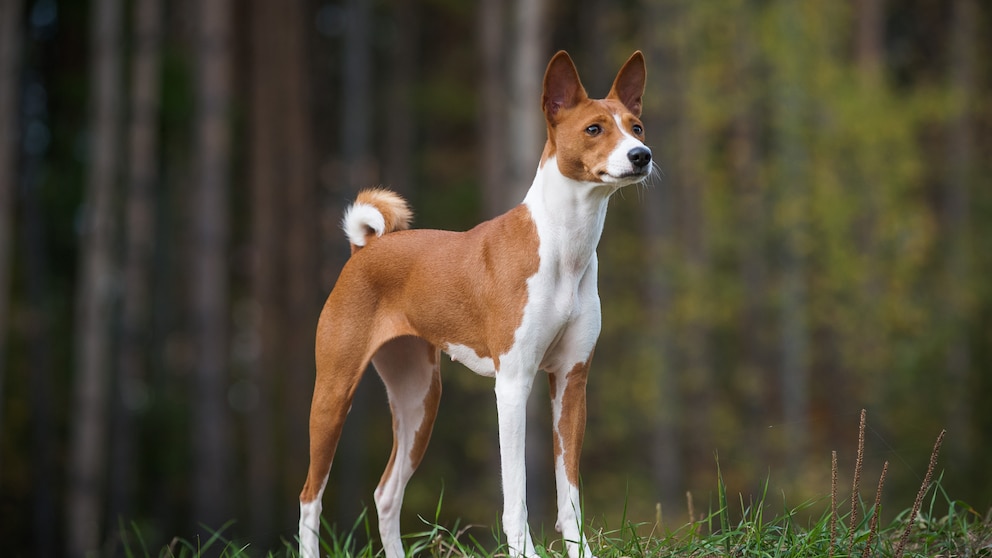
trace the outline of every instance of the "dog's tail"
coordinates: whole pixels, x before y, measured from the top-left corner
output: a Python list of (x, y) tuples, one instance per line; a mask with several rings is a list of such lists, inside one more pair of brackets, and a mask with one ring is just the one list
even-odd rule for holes
[(341, 224), (351, 245), (352, 255), (375, 238), (394, 231), (408, 229), (412, 217), (412, 213), (406, 201), (396, 193), (382, 188), (371, 188), (360, 191), (355, 201), (346, 211)]

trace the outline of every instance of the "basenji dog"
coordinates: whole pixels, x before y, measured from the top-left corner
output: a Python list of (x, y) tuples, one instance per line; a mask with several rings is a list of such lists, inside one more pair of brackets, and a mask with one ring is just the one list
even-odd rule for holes
[(646, 66), (639, 50), (624, 63), (605, 99), (589, 99), (569, 54), (561, 50), (552, 58), (545, 73), (542, 100), (548, 136), (535, 177), (521, 205), (466, 232), (407, 230), (411, 214), (404, 199), (385, 189), (361, 191), (342, 221), (353, 250), (322, 310), (316, 332), (316, 377), (310, 417), (310, 465), (300, 497), (300, 554), (307, 558), (318, 557), (321, 499), (342, 430), (357, 386), (370, 361), (384, 382), (393, 418), (393, 450), (374, 495), (381, 539), (387, 558), (403, 558), (399, 518), (405, 487), (426, 451), (441, 396), (440, 351), (478, 374), (494, 378), (504, 503), (502, 523), (511, 556), (536, 556), (527, 522), (525, 458), (525, 425), (527, 400), (539, 369), (548, 373), (552, 403), (554, 455), (558, 514), (556, 525), (572, 558), (593, 556), (580, 526), (579, 461), (586, 419), (586, 384), (591, 358), (602, 324), (597, 282), (597, 249), (611, 195), (623, 187), (643, 181), (652, 173), (652, 154), (644, 142), (644, 129), (640, 119)]

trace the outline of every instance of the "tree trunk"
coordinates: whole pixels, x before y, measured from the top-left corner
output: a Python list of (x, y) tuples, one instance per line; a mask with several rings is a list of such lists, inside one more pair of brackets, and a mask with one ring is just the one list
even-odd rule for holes
[[(59, 555), (59, 549), (55, 490), (58, 483), (55, 464), (57, 428), (53, 420), (53, 401), (56, 397), (55, 374), (51, 349), (53, 342), (50, 315), (51, 293), (48, 289), (50, 272), (45, 247), (46, 214), (42, 209), (42, 190), (41, 171), (50, 146), (45, 142), (28, 141), (23, 144), (20, 174), (20, 219), (19, 224), (22, 260), (21, 268), (26, 302), (23, 306), (27, 318), (23, 327), (28, 351), (30, 378), (31, 448), (31, 499), (34, 542), (33, 555), (43, 557)], [(26, 81), (24, 91), (32, 91), (36, 98), (24, 103), (22, 130), (30, 124), (50, 125), (44, 84), (36, 75)]]
[(346, 7), (348, 24), (345, 33), (342, 120), (340, 143), (346, 170), (344, 183), (350, 195), (362, 187), (373, 185), (378, 179), (378, 171), (374, 166), (372, 141), (373, 79), (373, 62), (371, 38), (372, 13), (370, 4), (362, 0), (349, 0)]
[(417, 80), (419, 27), (418, 3), (413, 0), (396, 0), (394, 28), (396, 33), (389, 69), (390, 80), (388, 105), (386, 109), (388, 114), (388, 125), (386, 129), (386, 148), (384, 153), (383, 184), (408, 198), (413, 194), (414, 182), (412, 159), (414, 155), (415, 123), (413, 101), (415, 84)]
[[(372, 13), (369, 3), (362, 0), (348, 0), (347, 5), (348, 25), (345, 32), (342, 119), (340, 143), (345, 167), (343, 182), (346, 191), (339, 193), (349, 199), (353, 198), (358, 189), (375, 184), (378, 173), (373, 166), (371, 133), (372, 127), (373, 68), (370, 30)], [(369, 474), (368, 411), (370, 400), (370, 375), (366, 375), (355, 393), (348, 419), (348, 427), (343, 432), (337, 453), (342, 458), (335, 460), (337, 475), (337, 515), (341, 525), (351, 525), (361, 511), (359, 505), (367, 496), (366, 488), (372, 478)]]
[(534, 178), (546, 137), (544, 121), (540, 101), (549, 40), (547, 21), (548, 0), (517, 0), (513, 3), (515, 36), (512, 45), (509, 81), (509, 108), (507, 120), (509, 124), (507, 181), (503, 189), (505, 196), (496, 212), (501, 213), (520, 203)]
[(247, 520), (253, 533), (264, 533), (270, 531), (275, 502), (275, 438), (273, 424), (274, 378), (285, 356), (282, 333), (286, 324), (281, 297), (282, 269), (281, 256), (285, 247), (284, 195), (285, 175), (282, 127), (286, 107), (280, 94), (284, 76), (280, 71), (287, 62), (284, 49), (286, 28), (281, 24), (286, 10), (266, 0), (254, 0), (251, 4), (251, 36), (249, 148), (250, 152), (249, 183), (251, 194), (251, 247), (253, 256), (250, 282), (252, 336), (256, 347), (247, 369), (248, 381), (257, 397), (253, 406), (243, 410), (247, 456), (247, 498), (250, 510)]
[[(732, 62), (739, 107), (731, 122), (730, 160), (737, 213), (735, 225), (740, 232), (738, 242), (739, 276), (743, 289), (740, 318), (737, 326), (741, 336), (741, 351), (739, 364), (733, 375), (741, 394), (739, 406), (743, 420), (752, 425), (766, 420), (765, 411), (768, 401), (766, 387), (772, 379), (768, 377), (768, 350), (765, 332), (768, 314), (767, 264), (764, 253), (766, 224), (765, 193), (758, 175), (759, 155), (757, 104), (758, 88), (755, 47), (753, 33), (755, 29), (753, 17), (747, 9), (751, 5), (745, 4), (734, 17), (741, 25), (734, 38), (734, 57)], [(765, 434), (758, 428), (744, 427), (744, 442), (755, 463), (766, 463)]]
[[(873, 316), (856, 324), (844, 324), (842, 319), (816, 325), (816, 345), (818, 354), (812, 374), (815, 383), (813, 391), (821, 393), (820, 399), (828, 402), (838, 416), (846, 413), (849, 397), (855, 392), (852, 380), (860, 374), (873, 374), (881, 365), (877, 356), (885, 352), (879, 349), (887, 345), (888, 325), (879, 322), (879, 317)], [(889, 179), (871, 167), (870, 149), (859, 149), (859, 156), (850, 161), (848, 181), (858, 193), (858, 214), (854, 223), (854, 234), (860, 261), (859, 296), (862, 304), (871, 305), (884, 296), (885, 264), (887, 257), (882, 249), (884, 232), (884, 217)], [(857, 71), (859, 94), (863, 102), (879, 104), (886, 102), (883, 68), (884, 56), (884, 0), (858, 0), (854, 14), (856, 30), (854, 49), (854, 61)], [(855, 368), (842, 361), (845, 347), (852, 348), (857, 356)], [(873, 184), (872, 188), (863, 188), (863, 184)]]
[(506, 162), (508, 145), (505, 126), (506, 116), (503, 63), (504, 43), (503, 0), (481, 0), (478, 6), (477, 21), (479, 47), (481, 56), (479, 133), (481, 154), (480, 161), (484, 204), (483, 211), (487, 218), (494, 217), (506, 208), (505, 191), (507, 187)]
[[(249, 380), (259, 396), (254, 406), (245, 413), (245, 426), (248, 432), (248, 489), (254, 533), (275, 532), (290, 525), (289, 515), (277, 526), (272, 523), (278, 511), (277, 489), (282, 492), (276, 455), (289, 455), (293, 464), (307, 462), (307, 411), (313, 384), (313, 330), (319, 308), (318, 270), (312, 247), (317, 234), (314, 208), (314, 180), (306, 54), (302, 31), (306, 22), (299, 0), (276, 7), (269, 2), (257, 1), (252, 3), (251, 154), (250, 182), (252, 194), (252, 326), (259, 348), (249, 365)], [(286, 421), (276, 420), (273, 412), (278, 384), (285, 384), (283, 406)], [(289, 475), (295, 488), (302, 470)], [(275, 426), (285, 422), (278, 435)]]
[[(546, 135), (540, 100), (543, 87), (544, 66), (547, 62), (546, 58), (548, 31), (546, 23), (547, 0), (517, 0), (513, 5), (516, 34), (511, 55), (509, 97), (507, 148), (508, 161), (506, 182), (502, 185), (503, 199), (497, 202), (496, 213), (502, 213), (520, 203), (533, 180), (545, 141)], [(546, 491), (555, 484), (550, 480), (548, 460), (552, 454), (549, 434), (551, 427), (547, 396), (543, 397), (546, 384), (541, 382), (534, 397), (529, 398), (527, 409), (526, 454), (528, 477), (527, 489), (529, 514), (537, 520), (544, 517), (548, 502), (554, 498)]]
[[(10, 296), (11, 272), (13, 268), (12, 241), (14, 214), (14, 191), (17, 183), (15, 165), (20, 125), (20, 113), (17, 100), (19, 96), (22, 41), (22, 16), (23, 4), (21, 0), (1, 0), (0, 5), (0, 432), (4, 431), (3, 425), (5, 393), (4, 389), (5, 383), (7, 355), (6, 350)], [(0, 470), (2, 470), (3, 454), (0, 450)]]
[[(942, 215), (946, 245), (945, 284), (949, 286), (972, 280), (969, 252), (970, 204), (970, 190), (974, 161), (974, 132), (975, 58), (978, 11), (974, 0), (954, 0), (949, 63), (951, 89), (958, 104), (958, 112), (952, 120), (948, 131), (946, 183)], [(947, 320), (950, 336), (946, 358), (946, 384), (949, 388), (946, 424), (948, 431), (955, 433), (950, 450), (958, 462), (967, 463), (975, 448), (971, 427), (971, 351), (968, 326), (971, 309), (968, 302), (955, 294), (947, 306)], [(947, 292), (960, 293), (969, 289), (949, 287)]]
[(645, 2), (646, 21), (651, 22), (642, 29), (649, 86), (655, 95), (646, 95), (643, 118), (648, 141), (654, 155), (654, 159), (664, 175), (651, 179), (656, 187), (648, 189), (639, 207), (645, 246), (644, 266), (645, 276), (641, 286), (645, 327), (640, 341), (644, 364), (651, 370), (657, 384), (658, 408), (653, 414), (651, 453), (651, 476), (664, 509), (679, 509), (685, 484), (682, 464), (680, 426), (681, 409), (679, 373), (674, 342), (677, 333), (672, 326), (674, 253), (676, 242), (675, 196), (673, 186), (678, 178), (680, 112), (682, 85), (682, 61), (675, 31), (680, 25), (682, 9), (657, 2)]
[[(582, 81), (591, 97), (599, 97), (605, 94), (610, 86), (618, 68), (613, 48), (616, 37), (612, 26), (616, 9), (610, 0), (578, 0), (575, 4), (578, 21), (578, 28), (585, 30), (581, 39), (576, 46), (583, 62)], [(653, 20), (649, 25), (657, 25), (660, 20)]]
[(857, 16), (856, 60), (858, 69), (864, 80), (877, 85), (881, 77), (884, 49), (883, 36), (884, 30), (883, 13), (885, 0), (858, 0), (856, 8)]
[(784, 442), (788, 467), (793, 474), (798, 473), (808, 438), (809, 359), (808, 354), (808, 301), (805, 251), (802, 244), (808, 235), (807, 210), (808, 155), (802, 130), (807, 101), (804, 80), (807, 50), (802, 28), (802, 11), (790, 4), (783, 8), (780, 24), (785, 44), (797, 45), (784, 59), (779, 71), (777, 98), (778, 108), (775, 146), (780, 168), (778, 185), (779, 203), (800, 208), (787, 212), (791, 219), (784, 223), (781, 253), (782, 263), (782, 312), (780, 324), (780, 393), (786, 437)]
[(103, 511), (106, 459), (107, 400), (111, 366), (110, 351), (113, 293), (113, 200), (120, 144), (121, 40), (122, 7), (120, 0), (98, 0), (94, 6), (92, 25), (93, 71), (91, 78), (91, 94), (93, 131), (81, 243), (81, 271), (77, 299), (75, 364), (76, 368), (73, 391), (67, 506), (68, 522), (67, 554), (71, 556), (80, 556), (99, 547)]
[(134, 516), (133, 504), (137, 474), (135, 458), (136, 452), (137, 423), (147, 402), (148, 379), (147, 366), (151, 269), (155, 223), (155, 213), (152, 199), (158, 167), (158, 116), (160, 101), (160, 82), (161, 0), (139, 0), (134, 11), (134, 51), (132, 60), (128, 184), (122, 325), (123, 335), (120, 344), (118, 377), (115, 388), (111, 473), (114, 480), (110, 490), (110, 518), (129, 518)]
[[(705, 203), (707, 185), (704, 162), (706, 157), (705, 132), (697, 119), (690, 116), (692, 109), (691, 97), (693, 89), (700, 87), (690, 70), (702, 53), (684, 29), (692, 29), (697, 23), (698, 4), (684, 6), (682, 20), (684, 28), (673, 33), (679, 38), (678, 47), (683, 61), (684, 93), (676, 106), (681, 115), (676, 132), (679, 146), (674, 177), (670, 184), (677, 197), (675, 203), (678, 240), (678, 256), (683, 278), (677, 285), (675, 298), (694, 300), (698, 307), (705, 308), (709, 286), (708, 274), (709, 260)], [(679, 363), (684, 406), (694, 409), (711, 409), (716, 399), (717, 385), (709, 349), (711, 327), (709, 316), (697, 312), (689, 314), (678, 324), (677, 361)], [(712, 448), (705, 441), (713, 436), (712, 424), (707, 421), (690, 421), (683, 422), (684, 441), (689, 461), (698, 463), (712, 458)]]
[(227, 253), (230, 140), (228, 113), (230, 107), (231, 35), (231, 5), (229, 0), (215, 0), (195, 5), (199, 25), (197, 43), (195, 152), (197, 157), (194, 226), (196, 242), (192, 265), (192, 290), (197, 358), (193, 387), (194, 503), (194, 520), (215, 530), (231, 517), (229, 482), (231, 459), (227, 397), (228, 377), (227, 341), (228, 319), (228, 284)]
[[(286, 3), (286, 51), (285, 72), (286, 98), (284, 103), (287, 171), (286, 256), (284, 263), (287, 273), (287, 356), (285, 409), (288, 447), (285, 451), (293, 463), (306, 464), (308, 457), (308, 412), (315, 374), (314, 348), (314, 332), (322, 302), (319, 284), (317, 261), (313, 249), (317, 235), (317, 215), (314, 209), (316, 177), (313, 148), (313, 137), (307, 49), (303, 39), (309, 24), (305, 8), (307, 2)], [(282, 524), (291, 527), (297, 518), (297, 506), (291, 506), (292, 522)], [(294, 492), (298, 487), (300, 473), (291, 475)]]
[(45, 252), (45, 215), (41, 208), (41, 186), (37, 178), (42, 154), (32, 154), (25, 163), (22, 196), (22, 248), (24, 256), (23, 275), (30, 318), (27, 330), (30, 371), (32, 493), (31, 498), (35, 543), (34, 556), (56, 556), (59, 550), (56, 544), (56, 508), (55, 497), (56, 475), (55, 468), (57, 431), (53, 419), (54, 379), (55, 375), (51, 357), (52, 337), (48, 311), (50, 292), (46, 290), (49, 274)]

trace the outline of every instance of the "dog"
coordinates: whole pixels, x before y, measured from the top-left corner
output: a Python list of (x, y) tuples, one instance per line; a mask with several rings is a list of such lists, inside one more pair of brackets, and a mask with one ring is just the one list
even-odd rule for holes
[(300, 499), (300, 556), (317, 558), (322, 496), (339, 438), (358, 383), (370, 361), (384, 382), (393, 418), (394, 443), (389, 461), (374, 494), (382, 545), (388, 558), (403, 558), (399, 516), (405, 487), (426, 451), (441, 396), (440, 351), (480, 375), (494, 378), (504, 503), (502, 522), (511, 555), (536, 556), (527, 522), (525, 456), (526, 402), (539, 369), (548, 373), (553, 414), (553, 441), (558, 513), (556, 528), (562, 533), (570, 558), (593, 556), (580, 526), (579, 461), (586, 419), (586, 383), (593, 351), (601, 329), (601, 310), (597, 284), (597, 248), (603, 229), (610, 196), (621, 188), (644, 181), (652, 172), (652, 153), (645, 143), (641, 112), (646, 73), (642, 52), (636, 51), (620, 69), (605, 99), (589, 99), (569, 54), (560, 50), (550, 61), (544, 76), (542, 102), (548, 135), (535, 178), (522, 203), (506, 213), (464, 232), (408, 229), (411, 213), (403, 198), (383, 188), (361, 191), (342, 221), (352, 252), (323, 308), (316, 331), (316, 378), (310, 417), (310, 464)]

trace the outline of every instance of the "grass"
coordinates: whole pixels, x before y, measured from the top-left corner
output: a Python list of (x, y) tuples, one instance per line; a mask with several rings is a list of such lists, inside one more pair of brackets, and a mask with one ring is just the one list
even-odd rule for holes
[[(717, 459), (717, 508), (697, 515), (691, 495), (687, 494), (688, 516), (695, 519), (671, 531), (661, 524), (660, 505), (655, 525), (636, 524), (623, 519), (619, 528), (587, 526), (590, 547), (600, 558), (731, 557), (828, 557), (832, 558), (875, 557), (992, 557), (992, 512), (981, 514), (964, 503), (951, 499), (941, 486), (940, 477), (933, 478), (944, 432), (937, 437), (931, 456), (929, 466), (912, 507), (897, 515), (888, 525), (880, 525), (881, 500), (888, 464), (884, 463), (871, 504), (865, 502), (861, 495), (865, 418), (862, 410), (851, 502), (846, 511), (839, 509), (836, 452), (832, 455), (831, 489), (828, 508), (817, 521), (806, 519), (823, 501), (811, 501), (792, 507), (774, 503), (768, 494), (768, 481), (757, 501), (746, 501), (742, 495), (735, 502), (730, 501)], [(433, 520), (423, 520), (424, 530), (403, 537), (408, 555), (444, 558), (507, 556), (497, 526), (486, 540), (478, 540), (473, 529), (456, 524), (450, 528), (439, 525), (440, 500)], [(297, 556), (295, 541), (284, 541), (281, 549), (265, 552), (226, 539), (221, 528), (206, 540), (192, 542), (176, 539), (156, 553), (150, 553), (136, 526), (121, 526), (122, 542), (127, 558), (177, 557), (186, 558), (217, 556), (224, 558), (254, 558), (260, 556)], [(382, 555), (368, 515), (364, 513), (347, 532), (323, 523), (322, 551), (333, 557), (371, 558)], [(563, 540), (545, 539), (536, 545), (541, 557), (556, 558), (563, 556)]]

